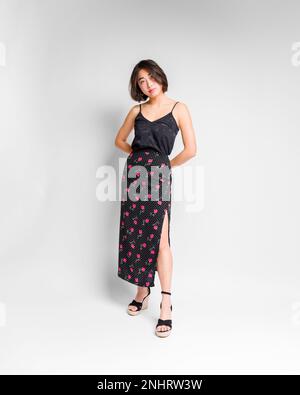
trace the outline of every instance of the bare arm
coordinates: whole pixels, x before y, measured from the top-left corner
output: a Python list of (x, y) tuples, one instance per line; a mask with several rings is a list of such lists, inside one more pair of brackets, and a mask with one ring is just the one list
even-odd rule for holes
[(115, 146), (116, 146), (123, 151), (129, 154), (132, 150), (131, 146), (128, 142), (127, 144), (127, 139), (134, 126), (134, 121), (137, 114), (137, 105), (136, 105), (131, 108), (126, 117), (123, 123), (116, 136), (115, 141)]
[(180, 153), (173, 158), (170, 162), (172, 168), (180, 165), (186, 162), (193, 157), (196, 156), (197, 151), (197, 147), (195, 134), (190, 114), (188, 108), (185, 103), (181, 102), (178, 105), (178, 125), (181, 131), (184, 148)]

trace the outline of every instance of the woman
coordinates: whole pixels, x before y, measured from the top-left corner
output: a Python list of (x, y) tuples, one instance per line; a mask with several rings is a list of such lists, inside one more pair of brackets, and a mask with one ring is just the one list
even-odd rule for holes
[[(154, 286), (155, 272), (158, 272), (162, 292), (162, 300), (160, 304), (160, 315), (155, 332), (158, 337), (168, 337), (172, 328), (171, 282), (172, 278), (173, 261), (170, 243), (170, 229), (172, 173), (171, 169), (184, 163), (196, 155), (196, 141), (191, 119), (187, 106), (166, 96), (168, 85), (167, 76), (154, 60), (142, 60), (133, 69), (130, 81), (130, 91), (132, 99), (139, 102), (149, 99), (145, 102), (132, 107), (126, 117), (115, 139), (115, 145), (124, 152), (129, 153), (124, 169), (122, 180), (122, 193), (120, 223), (118, 273), (119, 277), (137, 286), (137, 292), (135, 298), (128, 306), (127, 312), (131, 315), (136, 315), (148, 307), (150, 288)], [(169, 159), (177, 134), (181, 130), (184, 148), (180, 153), (171, 160)], [(135, 135), (131, 146), (126, 140), (134, 127)]]

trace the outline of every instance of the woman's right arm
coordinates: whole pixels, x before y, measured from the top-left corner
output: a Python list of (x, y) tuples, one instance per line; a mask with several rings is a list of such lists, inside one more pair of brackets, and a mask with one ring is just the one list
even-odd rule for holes
[(115, 146), (127, 153), (131, 153), (132, 149), (131, 144), (127, 143), (127, 139), (134, 126), (134, 121), (137, 114), (137, 105), (136, 105), (131, 108), (126, 117), (124, 121), (115, 138)]

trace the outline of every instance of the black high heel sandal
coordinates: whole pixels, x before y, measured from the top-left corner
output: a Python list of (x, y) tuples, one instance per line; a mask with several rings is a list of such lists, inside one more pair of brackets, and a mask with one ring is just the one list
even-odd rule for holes
[[(129, 313), (127, 314), (134, 316), (139, 314), (141, 310), (143, 310), (147, 309), (149, 299), (147, 299), (151, 292), (150, 287), (146, 287), (148, 288), (148, 294), (143, 298), (142, 302), (139, 302), (134, 299), (133, 300), (128, 306), (127, 312)], [(129, 309), (129, 306), (134, 306), (138, 308), (134, 311)]]
[[(171, 329), (168, 329), (163, 331), (155, 330), (155, 334), (159, 337), (165, 337), (169, 336), (172, 329), (172, 319), (168, 319), (164, 320), (159, 318), (156, 327), (163, 325), (167, 326)], [(167, 294), (171, 295), (171, 292), (161, 291), (162, 294)], [(162, 303), (160, 303), (160, 310), (162, 307)], [(172, 312), (172, 305), (170, 305), (170, 308)]]

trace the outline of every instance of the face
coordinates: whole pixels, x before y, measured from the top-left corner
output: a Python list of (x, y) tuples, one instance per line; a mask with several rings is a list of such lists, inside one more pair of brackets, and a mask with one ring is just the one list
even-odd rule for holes
[(138, 78), (138, 84), (142, 92), (149, 97), (152, 97), (158, 95), (161, 91), (162, 87), (154, 78), (151, 73), (143, 69), (139, 71)]

